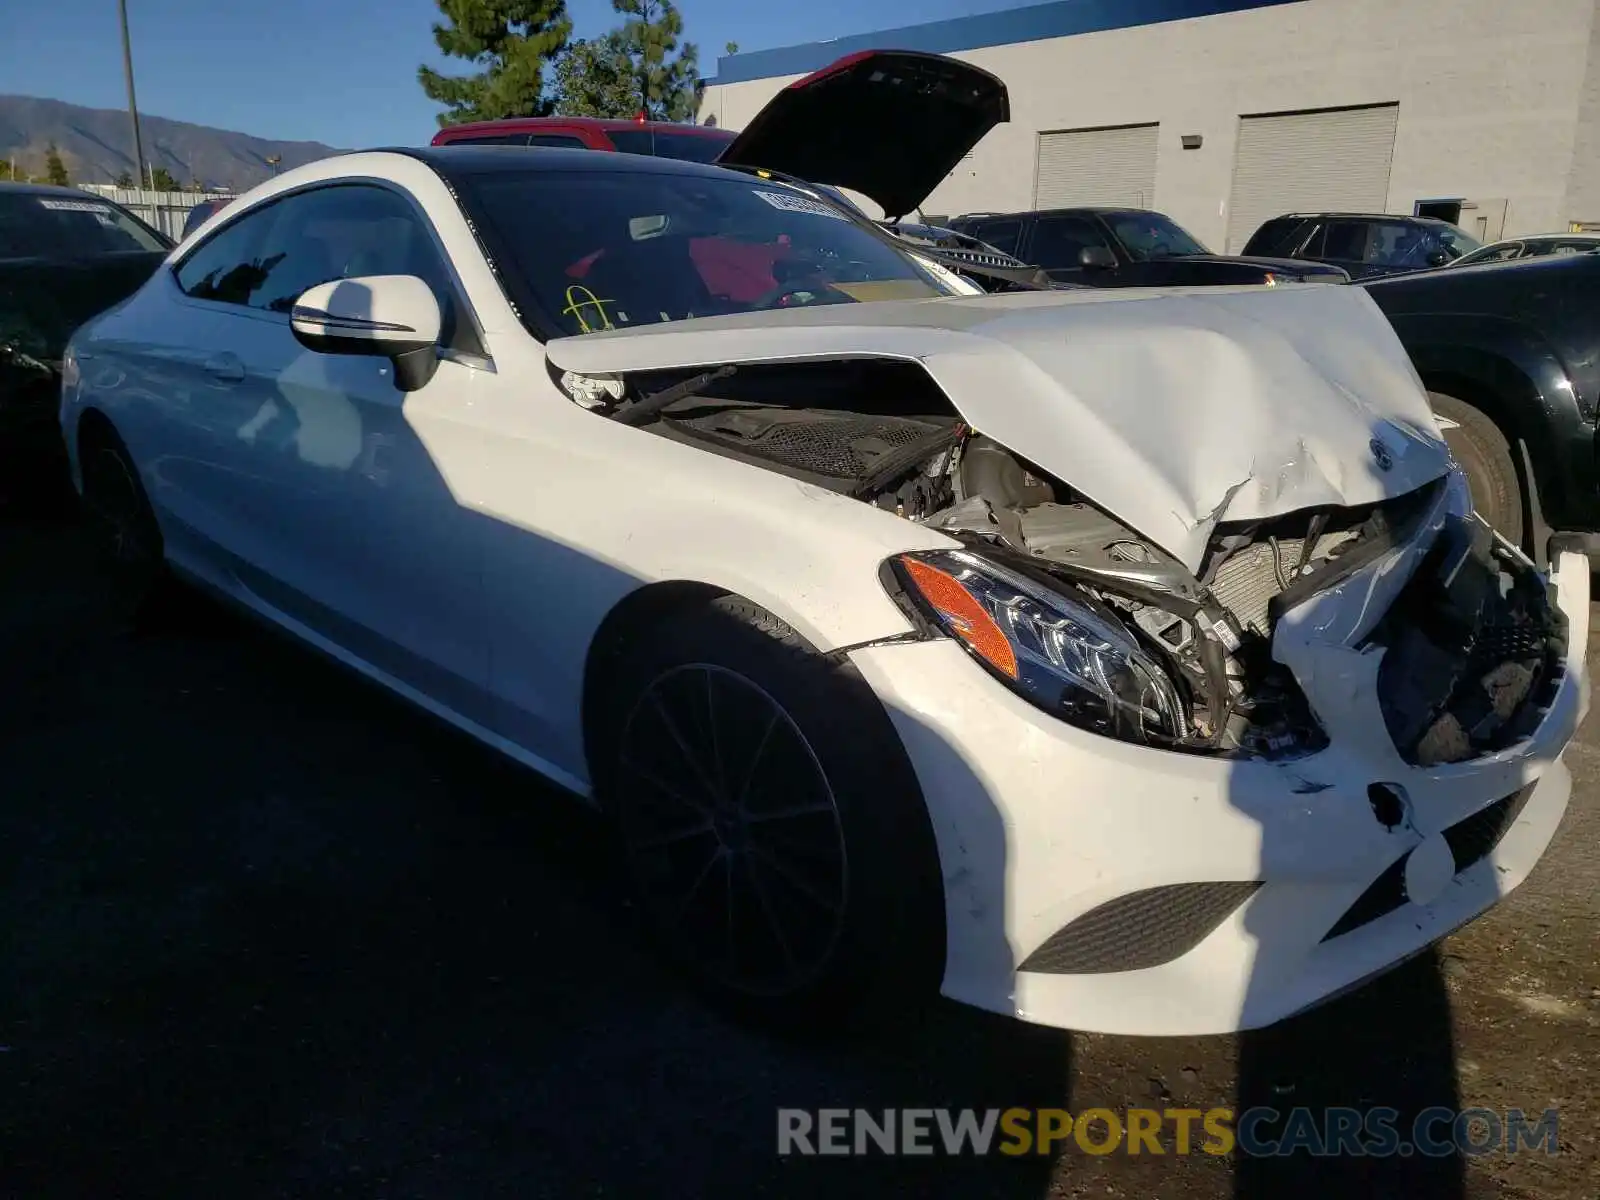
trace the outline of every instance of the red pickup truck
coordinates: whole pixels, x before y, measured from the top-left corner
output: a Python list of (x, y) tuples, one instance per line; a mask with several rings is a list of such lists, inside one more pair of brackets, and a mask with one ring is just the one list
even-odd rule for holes
[(583, 149), (651, 155), (707, 163), (716, 161), (737, 135), (715, 127), (650, 121), (567, 117), (515, 118), (459, 124), (439, 131), (430, 142), (435, 146), (458, 144), (488, 144)]

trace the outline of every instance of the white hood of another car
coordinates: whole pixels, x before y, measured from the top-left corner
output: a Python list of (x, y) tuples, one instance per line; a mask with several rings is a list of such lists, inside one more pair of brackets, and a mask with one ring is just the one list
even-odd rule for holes
[(854, 357), (901, 357), (922, 363), (970, 425), (1064, 482), (1196, 570), (1215, 523), (1273, 517), (1308, 507), (1364, 505), (1408, 492), (1444, 474), (1449, 460), (1415, 370), (1387, 320), (1363, 289), (1333, 284), (1277, 287), (1009, 293), (966, 298), (843, 304), (660, 324), (554, 340), (546, 346), (550, 361), (560, 369), (590, 375), (720, 364)]

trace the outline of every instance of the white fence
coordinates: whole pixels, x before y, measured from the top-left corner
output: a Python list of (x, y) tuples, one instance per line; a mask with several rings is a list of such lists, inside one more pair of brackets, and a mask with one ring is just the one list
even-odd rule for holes
[(147, 223), (176, 240), (180, 238), (186, 218), (194, 205), (205, 200), (226, 197), (227, 193), (185, 191), (167, 192), (136, 188), (123, 188), (112, 185), (84, 184), (80, 188), (106, 198), (126, 208)]

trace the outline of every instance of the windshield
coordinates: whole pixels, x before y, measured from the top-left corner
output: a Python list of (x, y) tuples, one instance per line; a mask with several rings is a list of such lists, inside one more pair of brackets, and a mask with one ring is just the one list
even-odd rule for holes
[(25, 191), (0, 193), (0, 257), (82, 257), (119, 252), (164, 251), (170, 246), (161, 236), (118, 207), (87, 192), (78, 197)]
[(1201, 255), (1210, 253), (1205, 247), (1168, 217), (1155, 212), (1128, 212), (1116, 214), (1108, 214), (1106, 218), (1116, 237), (1135, 261), (1144, 261), (1189, 255)]
[(1452, 224), (1442, 224), (1434, 230), (1441, 244), (1451, 261), (1482, 248), (1482, 243), (1464, 230)]
[(608, 137), (619, 152), (633, 153), (705, 163), (714, 162), (734, 138), (733, 134), (719, 131), (700, 133), (683, 133), (643, 127), (636, 129), (615, 129), (608, 132)]
[(537, 336), (561, 336), (715, 315), (886, 299), (924, 298), (949, 294), (953, 290), (886, 240), (863, 228), (828, 203), (781, 184), (751, 179), (690, 174), (538, 171), (484, 173), (463, 178), (462, 197), (486, 231), (514, 299)]

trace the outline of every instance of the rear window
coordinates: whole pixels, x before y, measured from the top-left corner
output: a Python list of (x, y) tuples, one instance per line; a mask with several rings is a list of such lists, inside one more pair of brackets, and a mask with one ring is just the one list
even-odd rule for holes
[(716, 315), (887, 299), (920, 299), (951, 293), (909, 256), (824, 201), (782, 185), (734, 177), (608, 172), (493, 172), (463, 178), (462, 199), (486, 236), (510, 292), (536, 335), (560, 336)]
[(1291, 256), (1304, 238), (1306, 222), (1301, 219), (1288, 219), (1280, 218), (1266, 221), (1248, 241), (1241, 252), (1245, 255), (1260, 256)]
[(607, 135), (618, 151), (704, 163), (714, 163), (732, 139), (732, 135), (722, 135), (707, 133), (682, 133), (646, 128), (609, 131)]
[(0, 257), (81, 257), (120, 252), (163, 251), (171, 246), (165, 239), (121, 208), (86, 192), (80, 197), (23, 192), (0, 193)]

